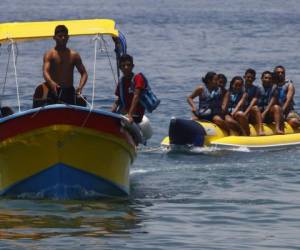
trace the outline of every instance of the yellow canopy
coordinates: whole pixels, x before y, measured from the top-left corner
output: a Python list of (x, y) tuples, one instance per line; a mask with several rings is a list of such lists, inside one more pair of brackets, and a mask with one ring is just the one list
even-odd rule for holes
[(70, 36), (91, 35), (102, 34), (117, 37), (119, 33), (115, 27), (115, 23), (113, 20), (103, 19), (90, 19), (88, 20), (69, 20), (53, 21), (31, 22), (0, 23), (0, 43), (10, 42), (10, 38), (15, 41), (42, 39), (50, 38), (53, 37), (55, 28), (58, 25), (64, 25), (68, 28)]

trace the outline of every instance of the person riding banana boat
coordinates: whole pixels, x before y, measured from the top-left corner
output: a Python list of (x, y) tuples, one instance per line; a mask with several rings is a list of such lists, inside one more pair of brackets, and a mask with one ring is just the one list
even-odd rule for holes
[(245, 83), (245, 91), (247, 94), (247, 96), (244, 111), (244, 115), (248, 117), (248, 121), (252, 124), (257, 125), (258, 133), (258, 135), (265, 135), (263, 130), (261, 113), (260, 112), (258, 105), (259, 96), (260, 96), (259, 88), (260, 87), (255, 84), (256, 75), (256, 71), (254, 69), (250, 68), (245, 71), (244, 78), (243, 76)]
[(274, 81), (276, 82), (278, 91), (278, 102), (282, 110), (284, 117), (285, 120), (294, 128), (298, 128), (300, 125), (300, 118), (299, 114), (295, 111), (294, 106), (294, 102), (295, 88), (293, 82), (287, 78), (286, 79), (285, 73), (285, 69), (283, 66), (279, 65), (274, 68), (274, 77), (275, 77)]
[(278, 90), (276, 84), (273, 84), (273, 76), (272, 72), (268, 71), (264, 71), (261, 76), (261, 80), (262, 84), (259, 89), (260, 91), (259, 95), (260, 95), (258, 102), (258, 106), (261, 114), (262, 121), (267, 124), (269, 124), (273, 122), (275, 123), (275, 128), (276, 134), (284, 134), (283, 127), (283, 116), (281, 107), (278, 104)]
[[(256, 134), (260, 136), (265, 135), (263, 127), (263, 123), (268, 124), (274, 123), (275, 127), (274, 134), (284, 134), (284, 119), (294, 128), (300, 127), (300, 117), (294, 109), (294, 103), (293, 98), (295, 91), (293, 83), (285, 78), (285, 69), (281, 66), (276, 66), (273, 73), (269, 71), (264, 71), (261, 76), (261, 86), (254, 84), (256, 73), (252, 68), (246, 70), (244, 77), (238, 76), (233, 77), (228, 90), (225, 89), (225, 83), (218, 83), (224, 81), (225, 76), (220, 74), (218, 75), (214, 72), (208, 72), (204, 78), (202, 78), (204, 84), (197, 87), (187, 99), (189, 105), (193, 114), (192, 120), (202, 120), (212, 122), (220, 127), (227, 135), (234, 134), (247, 136), (251, 135), (249, 124), (253, 124), (257, 130)], [(199, 107), (197, 108), (194, 100), (197, 96), (199, 99)], [(219, 75), (223, 76), (221, 81)]]
[(248, 119), (246, 115), (244, 114), (243, 109), (245, 105), (248, 96), (244, 89), (244, 83), (243, 78), (239, 76), (236, 76), (231, 79), (230, 86), (228, 93), (224, 96), (224, 105), (226, 112), (225, 121), (230, 129), (234, 131), (240, 135), (249, 135), (250, 133)]
[[(229, 133), (229, 129), (225, 121), (225, 115), (223, 103), (222, 98), (222, 94), (221, 90), (218, 86), (218, 79), (219, 81), (218, 75), (214, 72), (209, 72), (202, 78), (203, 84), (198, 86), (193, 92), (187, 99), (188, 104), (191, 106), (193, 115), (192, 120), (207, 120), (213, 122), (228, 133)], [(199, 109), (194, 102), (194, 98), (199, 97)]]

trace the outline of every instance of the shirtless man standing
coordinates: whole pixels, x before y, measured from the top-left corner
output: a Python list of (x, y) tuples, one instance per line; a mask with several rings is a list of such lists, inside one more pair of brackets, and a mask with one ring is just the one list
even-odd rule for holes
[[(53, 38), (56, 42), (56, 46), (50, 50), (46, 52), (44, 56), (43, 69), (43, 75), (46, 82), (45, 83), (49, 90), (47, 98), (52, 98), (57, 101), (61, 101), (65, 103), (72, 104), (76, 104), (76, 95), (80, 95), (88, 77), (86, 70), (82, 62), (80, 55), (75, 51), (67, 47), (67, 43), (69, 38), (68, 31), (67, 27), (63, 25), (58, 25), (55, 29), (55, 34)], [(75, 66), (81, 76), (80, 80), (79, 85), (75, 91), (73, 84), (73, 78), (74, 68)]]

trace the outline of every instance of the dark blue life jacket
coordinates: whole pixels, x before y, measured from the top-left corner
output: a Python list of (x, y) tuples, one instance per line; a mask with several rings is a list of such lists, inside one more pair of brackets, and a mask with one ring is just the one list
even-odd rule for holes
[[(286, 101), (287, 97), (288, 87), (291, 86), (289, 85), (294, 83), (290, 80), (286, 79), (284, 84), (280, 86), (277, 86), (278, 94), (278, 102), (280, 106), (283, 106)], [(294, 102), (293, 99), (289, 107), (288, 108), (289, 110), (293, 110), (294, 106)]]
[(273, 96), (275, 96), (277, 90), (277, 86), (275, 85), (274, 85), (267, 88), (266, 88), (263, 86), (262, 85), (259, 89), (260, 94), (259, 92), (258, 107), (262, 110), (263, 110), (267, 107), (271, 100)]

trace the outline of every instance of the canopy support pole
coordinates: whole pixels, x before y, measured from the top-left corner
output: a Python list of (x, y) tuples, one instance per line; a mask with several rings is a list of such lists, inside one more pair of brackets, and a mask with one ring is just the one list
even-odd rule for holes
[(10, 38), (11, 44), (11, 48), (13, 59), (14, 72), (15, 78), (16, 87), (17, 97), (18, 107), (18, 111), (21, 112), (20, 98), (19, 91), (18, 79), (17, 72), (16, 61), (15, 46), (16, 46), (14, 41), (11, 39)]
[(100, 39), (99, 35), (96, 35), (93, 40), (94, 40), (94, 59), (93, 76), (93, 81), (92, 85), (93, 83), (92, 90), (92, 98), (91, 107), (89, 108), (93, 109), (94, 105), (95, 91), (96, 75), (96, 71), (97, 55), (98, 43)]
[(9, 49), (8, 47), (8, 57), (6, 66), (6, 70), (4, 79), (2, 89), (0, 103), (0, 107), (2, 107), (2, 99), (3, 101), (6, 85), (8, 72), (10, 63), (11, 51), (10, 47)]
[[(109, 54), (107, 43), (103, 37), (103, 35), (101, 35), (102, 43), (104, 47), (105, 53), (106, 51), (106, 56), (107, 56), (110, 67), (110, 69), (112, 73), (113, 78), (116, 86), (118, 85), (118, 82), (115, 76), (115, 74), (113, 68), (113, 67)], [(119, 81), (119, 77), (118, 75), (118, 79)]]

